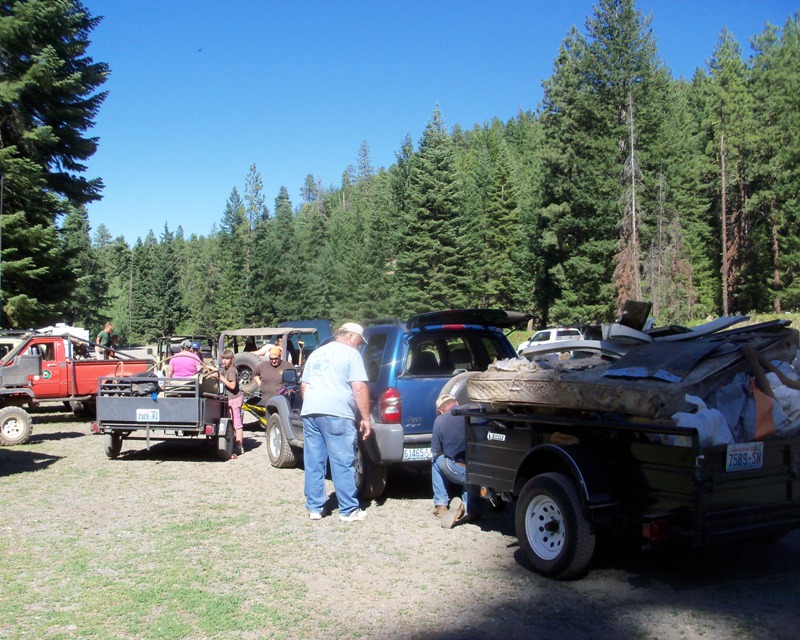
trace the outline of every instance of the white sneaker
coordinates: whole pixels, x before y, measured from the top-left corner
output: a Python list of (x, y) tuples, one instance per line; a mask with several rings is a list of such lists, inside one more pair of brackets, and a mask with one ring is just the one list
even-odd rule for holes
[(364, 520), (367, 516), (367, 512), (359, 508), (346, 515), (339, 514), (339, 519), (343, 522), (351, 523)]
[(309, 516), (310, 520), (315, 521), (322, 520), (323, 516), (321, 512), (309, 512)]

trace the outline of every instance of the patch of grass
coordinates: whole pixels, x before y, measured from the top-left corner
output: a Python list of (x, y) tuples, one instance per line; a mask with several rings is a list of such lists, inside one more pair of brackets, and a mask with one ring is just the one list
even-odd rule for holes
[(35, 551), (19, 540), (7, 537), (0, 542), (0, 548), (4, 561), (0, 567), (0, 582), (3, 586), (3, 597), (0, 602), (0, 636), (42, 638), (147, 638), (161, 640), (225, 636), (235, 629), (237, 633), (256, 633), (260, 637), (287, 637), (303, 617), (292, 607), (274, 607), (269, 602), (297, 601), (301, 604), (306, 594), (305, 586), (298, 580), (268, 573), (262, 577), (263, 592), (257, 600), (230, 589), (230, 582), (241, 571), (240, 546), (236, 544), (234, 531), (245, 518), (241, 516), (229, 519), (200, 518), (187, 522), (171, 522), (148, 533), (146, 540), (136, 536), (98, 543), (90, 537), (61, 539), (48, 549)]

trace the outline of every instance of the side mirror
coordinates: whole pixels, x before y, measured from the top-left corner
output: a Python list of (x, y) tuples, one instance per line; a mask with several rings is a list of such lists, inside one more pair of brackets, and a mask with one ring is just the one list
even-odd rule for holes
[(292, 368), (288, 368), (283, 371), (282, 376), (282, 382), (289, 384), (297, 384), (298, 378), (296, 369)]

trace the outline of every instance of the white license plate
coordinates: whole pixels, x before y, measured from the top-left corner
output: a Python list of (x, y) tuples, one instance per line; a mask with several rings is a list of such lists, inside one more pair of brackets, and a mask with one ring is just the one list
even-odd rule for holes
[(422, 448), (405, 448), (403, 454), (403, 461), (423, 461), (432, 459), (431, 448), (429, 447), (424, 447)]
[(136, 422), (158, 422), (160, 418), (160, 409), (136, 409)]
[(750, 443), (732, 444), (727, 446), (726, 459), (726, 472), (763, 468), (763, 442), (757, 442), (755, 443)]

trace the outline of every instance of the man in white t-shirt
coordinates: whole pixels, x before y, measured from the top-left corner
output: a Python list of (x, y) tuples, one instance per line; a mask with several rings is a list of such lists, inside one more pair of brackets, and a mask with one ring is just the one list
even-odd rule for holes
[[(358, 348), (364, 343), (363, 328), (355, 323), (345, 323), (335, 332), (333, 341), (315, 350), (306, 361), (301, 382), (303, 401), (301, 413), (303, 420), (306, 507), (312, 520), (320, 520), (323, 516), (324, 505), (327, 499), (325, 484), (326, 461), (330, 458), (331, 475), (339, 505), (340, 519), (344, 522), (356, 522), (366, 518), (366, 512), (361, 510), (356, 493), (355, 463), (358, 432), (366, 439), (371, 433), (367, 376)], [(356, 429), (356, 409), (360, 422)]]

